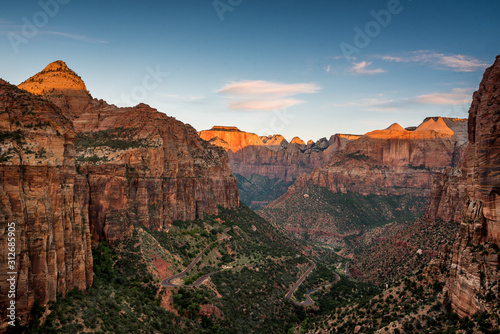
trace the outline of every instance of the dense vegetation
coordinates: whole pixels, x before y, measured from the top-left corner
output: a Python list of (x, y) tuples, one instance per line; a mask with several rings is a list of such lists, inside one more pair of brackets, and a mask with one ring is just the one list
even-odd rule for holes
[(322, 319), (318, 319), (310, 329), (310, 333), (352, 333), (356, 330), (360, 333), (430, 333), (434, 334), (449, 333), (500, 333), (498, 328), (499, 320), (498, 314), (477, 313), (472, 318), (466, 317), (460, 318), (453, 311), (443, 292), (444, 283), (440, 280), (436, 280), (429, 277), (429, 272), (425, 270), (417, 272), (371, 298), (365, 298), (342, 307), (337, 308), (329, 315)]
[[(429, 222), (424, 219), (418, 221), (402, 229), (393, 235), (385, 238), (380, 238), (368, 247), (358, 247), (358, 251), (353, 260), (352, 267), (353, 274), (356, 274), (356, 268), (363, 270), (363, 279), (371, 281), (378, 284), (394, 282), (409, 274), (413, 271), (428, 263), (431, 258), (436, 256), (440, 246), (452, 246), (459, 228), (459, 224), (452, 221), (444, 222), (440, 220)], [(352, 243), (354, 247), (360, 243), (353, 240)]]
[[(242, 204), (238, 209), (230, 210), (221, 208), (219, 216), (208, 216), (204, 220), (188, 221), (175, 221), (168, 232), (151, 231), (135, 225), (133, 236), (112, 246), (101, 242), (94, 251), (94, 285), (84, 292), (73, 290), (47, 306), (48, 313), (42, 307), (34, 311), (28, 333), (73, 333), (82, 332), (115, 333), (159, 332), (170, 333), (281, 333), (303, 327), (315, 317), (316, 311), (298, 306), (285, 298), (285, 294), (309, 266), (308, 257), (320, 263), (329, 263), (341, 261), (336, 255), (325, 249), (313, 249), (294, 239), (285, 231), (273, 226)], [(160, 280), (180, 272), (210, 243), (211, 246), (184, 279), (179, 279), (179, 283), (190, 284), (204, 273), (215, 272), (205, 284), (196, 288), (183, 287), (166, 289), (160, 286)], [(223, 240), (227, 227), (231, 240)], [(334, 273), (324, 279), (336, 279)]]
[[(298, 187), (286, 200), (276, 202), (258, 211), (262, 216), (287, 228), (300, 229), (294, 235), (302, 239), (328, 245), (339, 248), (354, 246), (350, 248), (350, 252), (357, 252), (363, 244), (352, 244), (368, 231), (383, 227), (390, 223), (407, 225), (413, 222), (424, 213), (427, 203), (427, 198), (407, 195), (395, 196), (363, 195), (356, 193), (333, 193), (324, 187), (314, 186)], [(317, 230), (319, 233), (310, 233), (310, 230)], [(372, 240), (367, 240), (368, 245)]]

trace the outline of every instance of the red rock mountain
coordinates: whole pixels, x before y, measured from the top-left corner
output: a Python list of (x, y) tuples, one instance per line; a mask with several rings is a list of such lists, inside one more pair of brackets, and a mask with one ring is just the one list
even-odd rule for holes
[(373, 194), (379, 195), (390, 194), (396, 195), (411, 194), (427, 196), (431, 187), (433, 174), (447, 167), (455, 166), (463, 153), (466, 141), (464, 133), (468, 122), (464, 119), (453, 119), (436, 117), (425, 119), (423, 123), (413, 131), (403, 129), (399, 124), (394, 124), (384, 130), (378, 130), (370, 132), (361, 137), (346, 144), (345, 148), (333, 156), (328, 165), (321, 169), (314, 170), (311, 174), (301, 176), (295, 183), (297, 187), (313, 184), (328, 188), (331, 192), (356, 192), (364, 195)]
[[(81, 199), (88, 196), (88, 184), (83, 176), (75, 172), (75, 134), (72, 124), (62, 113), (58, 107), (47, 101), (0, 80), (0, 268), (1, 272), (0, 293), (0, 312), (2, 319), (6, 319), (6, 309), (9, 302), (8, 295), (7, 272), (16, 272), (16, 307), (18, 318), (25, 318), (37, 298), (43, 304), (56, 299), (57, 294), (64, 295), (67, 290), (76, 287), (83, 290), (93, 282), (91, 239), (87, 203)], [(14, 268), (8, 268), (8, 225), (15, 223), (15, 246), (16, 262)]]
[(461, 316), (470, 316), (479, 311), (490, 311), (491, 304), (488, 303), (498, 290), (500, 256), (499, 252), (500, 242), (500, 56), (497, 56), (494, 65), (486, 70), (478, 91), (474, 93), (473, 100), (469, 113), (468, 135), (469, 140), (462, 166), (438, 177), (434, 184), (433, 192), (427, 213), (429, 219), (442, 219), (457, 218), (462, 222), (459, 237), (453, 249), (444, 255), (450, 260), (446, 267), (449, 272), (446, 287), (454, 309)]
[(343, 149), (348, 142), (361, 136), (339, 134), (332, 136), (329, 140), (322, 138), (315, 143), (311, 141), (307, 145), (298, 137), (294, 138), (290, 144), (282, 135), (273, 135), (266, 137), (260, 137), (255, 134), (242, 131), (235, 127), (226, 127), (216, 126), (211, 129), (198, 132), (201, 138), (209, 141), (213, 144), (221, 147), (228, 151), (231, 168), (234, 173), (248, 177), (254, 174), (265, 176), (271, 179), (279, 179), (290, 182), (302, 174), (311, 172), (316, 168), (324, 166), (331, 158), (336, 151)]
[(119, 108), (103, 101), (91, 98), (80, 78), (61, 61), (56, 61), (18, 87), (36, 94), (42, 94), (48, 100), (59, 106), (72, 120), (77, 133), (76, 148), (80, 172), (86, 176), (90, 190), (89, 201), (92, 233), (94, 238), (103, 237), (111, 241), (120, 237), (120, 223), (116, 226), (115, 222), (124, 215), (129, 219), (156, 230), (167, 229), (173, 220), (195, 219), (205, 213), (216, 214), (218, 205), (225, 207), (238, 206), (239, 200), (236, 181), (229, 169), (226, 152), (199, 139), (194, 129), (144, 104), (131, 108)]
[[(296, 199), (308, 188), (315, 186), (326, 188), (332, 193), (386, 196), (399, 196), (401, 203), (395, 205), (397, 211), (409, 210), (414, 214), (419, 211), (424, 211), (433, 181), (433, 176), (447, 168), (456, 166), (465, 149), (467, 120), (434, 117), (425, 119), (421, 125), (411, 130), (404, 129), (396, 123), (383, 130), (372, 131), (357, 139), (347, 142), (344, 149), (333, 153), (326, 167), (314, 169), (311, 173), (301, 175), (284, 195), (274, 201), (260, 212), (264, 217), (282, 225), (299, 237), (304, 237), (303, 230), (311, 232), (305, 237), (312, 237), (324, 243), (337, 242), (339, 238), (359, 231), (350, 231), (344, 227), (345, 234), (339, 232), (338, 226), (350, 224), (348, 216), (341, 219), (338, 215), (331, 216), (327, 213), (320, 219), (313, 219), (307, 227), (303, 223), (310, 221), (310, 212), (300, 210), (306, 207), (307, 198), (303, 199), (305, 205), (300, 205)], [(288, 216), (283, 216), (284, 208), (294, 207), (293, 211), (287, 208)], [(415, 200), (408, 202), (408, 196), (412, 196)], [(387, 217), (395, 216), (386, 212)]]
[[(92, 260), (90, 248), (91, 238), (114, 242), (130, 234), (129, 224), (137, 223), (155, 230), (168, 230), (173, 220), (188, 220), (218, 212), (218, 206), (235, 207), (239, 205), (237, 183), (230, 169), (226, 152), (200, 139), (194, 129), (144, 104), (129, 108), (119, 108), (91, 97), (82, 80), (61, 61), (56, 61), (20, 85), (21, 90), (2, 81), (0, 89), (0, 212), (2, 251), (0, 269), (6, 274), (7, 223), (14, 221), (17, 225), (18, 283), (18, 312), (25, 315), (37, 297), (43, 304), (75, 286), (83, 289), (92, 283)], [(7, 281), (2, 278), (0, 312), (5, 312)]]

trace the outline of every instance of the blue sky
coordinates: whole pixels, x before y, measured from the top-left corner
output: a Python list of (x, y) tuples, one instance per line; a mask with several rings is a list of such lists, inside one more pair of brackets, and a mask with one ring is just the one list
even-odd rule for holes
[(0, 77), (14, 84), (19, 84), (54, 60), (62, 59), (82, 77), (93, 96), (121, 106), (134, 105), (143, 102), (200, 130), (217, 125), (232, 125), (261, 135), (279, 133), (290, 139), (295, 136), (315, 140), (337, 133), (363, 133), (398, 122), (403, 126), (417, 125), (427, 116), (467, 117), (472, 92), (477, 89), (485, 68), (500, 54), (500, 2), (496, 0), (460, 1), (407, 0), (363, 1), (331, 0), (302, 1), (240, 0), (129, 1), (59, 0), (24, 1), (3, 0), (0, 4)]

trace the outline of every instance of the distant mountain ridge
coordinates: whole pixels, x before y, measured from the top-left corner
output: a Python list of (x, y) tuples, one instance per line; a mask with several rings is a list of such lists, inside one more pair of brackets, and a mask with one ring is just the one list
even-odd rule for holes
[[(358, 221), (355, 215), (345, 218), (324, 211), (320, 220), (310, 221), (311, 212), (304, 209), (310, 206), (310, 198), (301, 196), (308, 193), (307, 189), (315, 187), (326, 188), (331, 194), (345, 194), (347, 199), (358, 193), (363, 196), (378, 196), (392, 198), (391, 203), (384, 215), (389, 223), (396, 217), (417, 217), (425, 211), (433, 181), (433, 176), (447, 168), (456, 166), (465, 152), (467, 119), (449, 119), (441, 117), (428, 117), (418, 127), (408, 130), (395, 123), (385, 129), (372, 131), (354, 140), (347, 142), (344, 148), (332, 155), (328, 163), (321, 168), (316, 168), (310, 173), (299, 176), (285, 194), (259, 211), (262, 216), (282, 225), (301, 239), (307, 236), (303, 231), (308, 231), (307, 238), (327, 244), (339, 244), (339, 239), (352, 234), (350, 230), (339, 230), (339, 226), (353, 225)], [(323, 195), (317, 200), (328, 202), (332, 196)], [(357, 226), (356, 233), (361, 233), (363, 229)], [(380, 208), (373, 207), (374, 213)]]
[[(258, 136), (257, 134), (241, 131), (237, 127), (215, 126), (211, 129), (198, 132), (200, 137), (212, 144), (224, 148), (228, 153), (231, 169), (245, 185), (240, 184), (239, 188), (244, 202), (253, 209), (257, 209), (267, 204), (281, 195), (300, 175), (311, 172), (316, 168), (320, 168), (327, 164), (336, 152), (343, 149), (347, 143), (360, 137), (355, 135), (338, 134), (331, 136), (329, 140), (322, 138), (315, 142), (309, 141), (307, 145), (299, 137), (295, 137), (290, 143), (281, 135)], [(279, 188), (269, 191), (261, 186), (265, 183), (270, 184), (280, 184)]]

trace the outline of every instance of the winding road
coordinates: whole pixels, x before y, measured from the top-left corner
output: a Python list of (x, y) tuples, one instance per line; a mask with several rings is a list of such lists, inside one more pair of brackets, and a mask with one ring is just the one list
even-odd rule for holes
[(306, 306), (310, 306), (314, 304), (314, 302), (311, 298), (310, 295), (324, 287), (328, 287), (338, 282), (340, 278), (336, 273), (335, 281), (318, 287), (305, 293), (305, 297), (306, 297), (305, 301), (301, 302), (296, 302), (291, 299), (292, 296), (298, 288), (303, 282), (306, 278), (315, 268), (315, 264), (312, 260), (308, 260), (311, 265), (308, 269), (299, 279), (292, 287), (289, 292), (285, 296), (285, 298), (291, 300), (295, 305)]
[[(235, 226), (224, 229), (223, 233), (227, 236), (219, 240), (208, 244), (184, 270), (180, 273), (164, 279), (161, 283), (161, 285), (168, 288), (187, 287), (198, 287), (212, 275), (217, 272), (212, 272), (204, 275), (199, 278), (191, 285), (176, 284), (172, 281), (185, 277), (190, 270), (199, 262), (205, 253), (214, 243), (218, 242), (220, 243), (231, 239), (231, 236), (227, 232), (232, 228), (237, 227)], [(317, 267), (312, 260), (308, 259), (310, 266), (307, 270), (292, 287), (285, 296), (285, 298), (292, 301), (295, 305), (304, 306), (309, 306), (314, 305), (314, 301), (311, 299), (310, 295), (325, 287), (328, 287), (338, 282), (340, 278), (336, 273), (335, 281), (318, 287), (305, 293), (306, 300), (302, 302), (298, 302), (291, 300), (292, 296), (298, 288), (312, 271)], [(348, 271), (348, 269), (346, 265), (346, 275)]]
[(298, 288), (309, 274), (316, 268), (315, 263), (311, 260), (307, 260), (310, 262), (310, 266), (308, 269), (299, 279), (292, 287), (289, 292), (284, 297), (290, 300), (293, 294)]
[(207, 245), (196, 257), (182, 272), (178, 274), (164, 279), (161, 283), (162, 286), (174, 288), (177, 287), (198, 287), (213, 274), (216, 272), (209, 273), (204, 275), (199, 278), (191, 285), (179, 285), (172, 282), (176, 279), (185, 277), (190, 270), (199, 262), (204, 254), (211, 246), (213, 244), (217, 242), (222, 242), (231, 239), (231, 236), (227, 232), (232, 228), (230, 227), (224, 230), (223, 232), (226, 236), (223, 238)]

